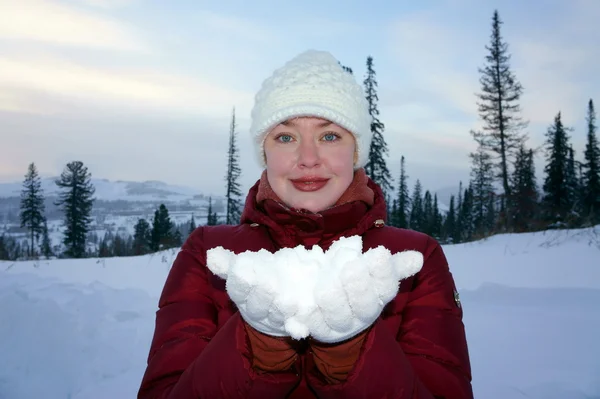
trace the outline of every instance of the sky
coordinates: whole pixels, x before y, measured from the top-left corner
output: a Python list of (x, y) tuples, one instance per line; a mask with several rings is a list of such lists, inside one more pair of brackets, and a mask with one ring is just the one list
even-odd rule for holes
[[(83, 160), (94, 178), (141, 181), (152, 180), (194, 187), (205, 194), (222, 195), (225, 189), (226, 155), (231, 114), (235, 107), (244, 191), (257, 181), (261, 171), (252, 153), (248, 131), (254, 95), (271, 72), (305, 49), (329, 50), (341, 63), (352, 68), (357, 80), (364, 81), (366, 58), (372, 55), (377, 76), (380, 114), (389, 151), (388, 164), (395, 180), (399, 174), (401, 156), (405, 156), (411, 182), (419, 178), (426, 189), (437, 190), (469, 180), (469, 152), (476, 148), (469, 131), (481, 127), (475, 96), (480, 89), (478, 68), (483, 66), (495, 8), (503, 21), (502, 34), (509, 46), (511, 66), (524, 89), (521, 105), (523, 118), (528, 121), (529, 147), (542, 146), (545, 132), (559, 110), (571, 133), (577, 158), (581, 160), (585, 141), (585, 114), (589, 98), (600, 104), (600, 79), (597, 66), (600, 61), (600, 32), (595, 25), (600, 18), (600, 2), (595, 0), (499, 1), (484, 0), (360, 1), (309, 0), (304, 2), (244, 1), (213, 2), (185, 0), (0, 0), (0, 182), (22, 180), (29, 163), (35, 162), (42, 176), (58, 176), (68, 161)], [(545, 160), (537, 158), (538, 174)]]

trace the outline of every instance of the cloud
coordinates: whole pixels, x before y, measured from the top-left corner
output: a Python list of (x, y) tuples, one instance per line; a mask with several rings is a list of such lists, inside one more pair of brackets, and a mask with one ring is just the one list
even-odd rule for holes
[(150, 48), (132, 28), (112, 18), (95, 14), (47, 0), (0, 0), (0, 38), (31, 41), (56, 45), (71, 46), (96, 49), (104, 49), (133, 52), (149, 52)]
[(401, 16), (393, 21), (388, 28), (388, 50), (392, 56), (403, 86), (403, 90), (407, 93), (419, 92), (420, 98), (412, 100), (431, 104), (432, 100), (443, 106), (465, 113), (476, 114), (475, 94), (478, 89), (478, 79), (476, 72), (479, 61), (471, 50), (475, 44), (473, 38), (442, 23), (439, 15), (431, 10)]
[(75, 0), (84, 4), (105, 9), (111, 9), (120, 8), (133, 5), (139, 4), (142, 0)]
[(206, 10), (196, 13), (196, 23), (200, 24), (204, 32), (219, 36), (226, 36), (230, 38), (235, 37), (239, 39), (243, 38), (245, 42), (249, 41), (264, 42), (271, 42), (276, 39), (270, 30), (248, 19), (233, 15), (227, 15), (213, 12)]
[[(64, 101), (76, 102), (85, 101), (91, 106), (109, 107), (133, 111), (198, 113), (208, 115), (221, 115), (228, 114), (234, 105), (249, 108), (252, 101), (252, 94), (220, 86), (207, 80), (166, 74), (149, 69), (104, 69), (79, 64), (54, 57), (48, 56), (39, 58), (24, 57), (18, 58), (0, 57), (0, 86), (6, 94), (0, 105), (3, 110), (28, 110), (34, 112), (38, 109), (48, 111), (46, 104), (54, 110), (50, 113), (72, 113), (73, 109), (69, 106), (62, 107), (54, 105), (55, 96)], [(28, 108), (30, 104), (38, 104), (37, 108)]]
[(600, 62), (600, 48), (597, 44), (600, 40), (600, 32), (593, 21), (600, 18), (600, 2), (575, 1), (562, 15), (564, 17), (542, 31), (524, 31), (521, 36), (511, 44), (516, 72), (519, 79), (525, 87), (522, 104), (524, 115), (534, 124), (549, 125), (558, 111), (562, 111), (565, 122), (571, 124), (583, 124), (583, 117), (588, 99), (600, 90), (600, 81), (597, 77), (597, 66)]

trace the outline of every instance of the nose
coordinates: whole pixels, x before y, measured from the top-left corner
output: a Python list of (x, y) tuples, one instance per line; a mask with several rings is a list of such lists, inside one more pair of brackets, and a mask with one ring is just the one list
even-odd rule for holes
[(320, 158), (318, 146), (314, 141), (310, 140), (302, 140), (298, 148), (298, 163), (299, 167), (307, 168), (311, 168), (316, 166), (320, 164)]

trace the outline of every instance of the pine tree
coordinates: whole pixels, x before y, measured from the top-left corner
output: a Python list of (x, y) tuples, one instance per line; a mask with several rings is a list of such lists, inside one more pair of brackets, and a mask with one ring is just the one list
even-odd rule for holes
[(112, 249), (111, 251), (113, 256), (119, 257), (128, 256), (132, 253), (132, 249), (128, 247), (127, 243), (127, 239), (120, 235), (121, 234), (116, 234), (112, 242)]
[(494, 192), (490, 192), (488, 198), (487, 212), (484, 227), (484, 234), (487, 236), (491, 235), (495, 230), (497, 216), (495, 202), (496, 204), (496, 195)]
[(242, 205), (241, 196), (242, 195), (240, 187), (239, 179), (241, 175), (241, 170), (239, 164), (239, 151), (236, 142), (236, 128), (235, 109), (233, 109), (229, 138), (228, 157), (228, 163), (226, 179), (226, 224), (230, 225), (239, 223)]
[(42, 237), (41, 249), (42, 255), (46, 257), (47, 258), (51, 257), (53, 255), (51, 242), (49, 236), (46, 218), (44, 221)]
[(217, 225), (217, 216), (216, 212), (213, 212), (212, 205), (212, 197), (209, 197), (209, 202), (207, 214), (207, 224), (208, 226)]
[(65, 228), (63, 242), (66, 249), (64, 255), (75, 258), (80, 258), (86, 256), (86, 238), (90, 228), (91, 220), (91, 213), (94, 201), (93, 197), (95, 190), (91, 182), (91, 175), (88, 170), (81, 161), (74, 161), (67, 164), (59, 179), (56, 182), (57, 186), (63, 190), (60, 194), (56, 205), (63, 208), (65, 219)]
[(451, 194), (450, 200), (448, 212), (447, 212), (443, 227), (443, 232), (442, 236), (444, 241), (447, 243), (457, 243), (459, 242), (458, 238), (456, 220), (455, 200), (455, 196)]
[(480, 142), (477, 150), (469, 155), (472, 161), (471, 172), (471, 183), (473, 196), (472, 197), (474, 233), (482, 238), (488, 233), (487, 228), (487, 223), (489, 200), (490, 194), (494, 192), (493, 184), (494, 182), (494, 174), (492, 160), (490, 154), (484, 150)]
[(133, 254), (137, 256), (146, 254), (151, 251), (151, 230), (150, 225), (144, 218), (140, 218), (134, 227), (133, 246)]
[(408, 176), (405, 170), (405, 159), (403, 155), (401, 158), (401, 164), (400, 175), (398, 185), (397, 210), (396, 213), (396, 226), (400, 228), (408, 228), (408, 218), (410, 203), (410, 196), (407, 182)]
[(195, 222), (194, 215), (192, 214), (188, 230), (188, 235), (192, 234), (193, 232), (196, 228), (197, 227)]
[(342, 67), (342, 69), (352, 75), (353, 74), (353, 70), (349, 67), (342, 64), (338, 60), (338, 64)]
[(111, 245), (109, 245), (110, 240), (109, 238), (110, 234), (108, 233), (106, 234), (105, 234), (100, 242), (98, 249), (98, 257), (103, 258), (110, 257), (112, 256)]
[(578, 173), (579, 168), (578, 163), (575, 159), (574, 150), (572, 146), (569, 145), (566, 171), (565, 182), (567, 187), (568, 197), (568, 203), (570, 206), (568, 213), (568, 223), (572, 226), (576, 226), (580, 224), (582, 213), (582, 191), (581, 180)]
[(150, 249), (154, 252), (170, 248), (174, 246), (173, 233), (174, 225), (170, 218), (168, 210), (164, 204), (161, 204), (155, 212), (150, 237)]
[(455, 211), (456, 211), (455, 229), (453, 237), (454, 242), (457, 243), (462, 242), (463, 224), (462, 215), (461, 211), (463, 204), (463, 184), (460, 180), (459, 187)]
[(433, 207), (432, 211), (433, 213), (432, 218), (432, 222), (431, 235), (435, 238), (439, 240), (442, 236), (442, 227), (443, 219), (439, 209), (437, 193), (434, 194)]
[(474, 227), (473, 200), (473, 190), (470, 184), (469, 187), (464, 190), (464, 194), (459, 212), (459, 218), (461, 221), (461, 226), (460, 237), (461, 241), (469, 241), (473, 238), (475, 231)]
[(45, 212), (44, 197), (40, 179), (35, 164), (31, 163), (28, 168), (23, 185), (23, 189), (21, 193), (20, 217), (21, 223), (21, 227), (27, 228), (30, 236), (30, 244), (28, 250), (28, 254), (30, 258), (34, 256), (34, 237), (39, 238), (39, 235), (43, 233), (43, 229), (45, 221)]
[(392, 200), (391, 209), (389, 216), (388, 223), (389, 226), (397, 227), (398, 223), (397, 219), (398, 217), (398, 202), (396, 198)]
[(26, 240), (21, 243), (16, 240), (15, 240), (13, 245), (12, 252), (12, 259), (10, 260), (18, 260), (22, 259), (25, 251), (26, 250), (22, 248), (27, 245), (27, 244)]
[(508, 46), (501, 36), (500, 27), (502, 23), (497, 10), (493, 13), (490, 43), (486, 48), (489, 52), (486, 58), (486, 65), (479, 69), (480, 75), (481, 93), (477, 95), (478, 99), (478, 112), (484, 123), (483, 131), (471, 132), (475, 139), (484, 146), (485, 150), (495, 155), (494, 165), (497, 171), (496, 177), (500, 182), (504, 192), (504, 198), (501, 211), (504, 228), (510, 228), (509, 224), (512, 218), (510, 211), (506, 205), (511, 196), (510, 177), (509, 165), (515, 154), (526, 139), (526, 135), (521, 132), (526, 125), (519, 115), (521, 111), (518, 102), (523, 92), (523, 88), (510, 68)]
[(376, 74), (373, 65), (373, 57), (369, 56), (367, 59), (367, 75), (364, 81), (366, 96), (369, 106), (369, 112), (372, 118), (371, 129), (373, 136), (370, 144), (368, 160), (365, 166), (365, 172), (375, 183), (379, 185), (384, 193), (389, 193), (393, 188), (391, 181), (391, 175), (384, 157), (388, 155), (388, 150), (386, 142), (383, 136), (384, 125), (379, 119), (379, 112), (377, 104), (378, 100)]
[(517, 155), (515, 162), (514, 172), (511, 179), (511, 189), (513, 193), (510, 206), (511, 206), (513, 218), (513, 224), (517, 231), (531, 231), (533, 228), (533, 224), (538, 216), (539, 212), (539, 195), (536, 181), (533, 150), (527, 150), (523, 144)]
[(433, 199), (429, 190), (426, 190), (424, 195), (423, 202), (423, 217), (422, 219), (423, 223), (422, 232), (428, 235), (432, 235), (433, 226), (434, 222), (433, 205)]
[(180, 247), (183, 243), (183, 237), (180, 230), (178, 229), (176, 229), (173, 233), (173, 239), (172, 243), (173, 247)]
[(546, 133), (546, 153), (545, 180), (543, 186), (544, 193), (543, 200), (543, 204), (545, 219), (551, 223), (565, 223), (569, 212), (573, 207), (566, 178), (568, 174), (567, 170), (569, 155), (569, 138), (567, 131), (561, 120), (561, 111), (556, 116), (553, 125), (551, 125)]
[(423, 221), (424, 217), (422, 190), (422, 186), (418, 178), (415, 185), (411, 202), (412, 204), (409, 223), (410, 229), (417, 231), (422, 231), (424, 227)]
[(3, 233), (0, 237), (0, 260), (10, 260), (10, 257), (8, 249), (8, 244), (6, 236)]
[(588, 105), (588, 110), (586, 118), (587, 126), (587, 140), (584, 153), (583, 174), (583, 205), (584, 217), (592, 224), (600, 223), (600, 144), (597, 136), (596, 115), (592, 99), (590, 99)]
[(21, 259), (22, 254), (21, 245), (18, 240), (10, 236), (6, 236), (4, 233), (0, 238), (0, 260), (8, 260), (12, 261)]
[(128, 251), (128, 256), (134, 255), (134, 247), (133, 236), (130, 234), (129, 234), (126, 241), (126, 247)]

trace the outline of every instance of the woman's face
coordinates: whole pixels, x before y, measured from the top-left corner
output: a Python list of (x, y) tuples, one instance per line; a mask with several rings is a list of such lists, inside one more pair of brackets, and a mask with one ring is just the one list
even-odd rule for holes
[(265, 138), (264, 147), (266, 159), (268, 181), (276, 195), (288, 206), (313, 212), (320, 212), (334, 205), (352, 182), (354, 174), (355, 148), (354, 136), (342, 127), (323, 119), (312, 117), (302, 117), (289, 120), (278, 125), (269, 132)]

